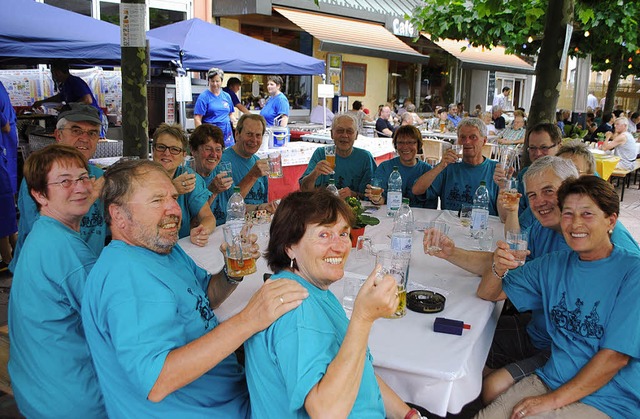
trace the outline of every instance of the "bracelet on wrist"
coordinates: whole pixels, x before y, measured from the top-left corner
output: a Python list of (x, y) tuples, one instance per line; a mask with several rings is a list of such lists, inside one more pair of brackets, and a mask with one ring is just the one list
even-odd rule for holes
[(227, 282), (232, 285), (237, 285), (241, 283), (243, 281), (244, 277), (233, 277), (229, 276), (226, 263), (225, 264), (222, 270)]
[(502, 280), (505, 278), (509, 271), (509, 269), (508, 269), (501, 275), (497, 273), (495, 262), (492, 262), (492, 271), (493, 275), (494, 275), (501, 280)]
[(418, 410), (414, 408), (411, 408), (407, 413), (404, 418), (405, 419), (411, 419), (416, 414), (418, 419), (422, 419), (423, 418)]

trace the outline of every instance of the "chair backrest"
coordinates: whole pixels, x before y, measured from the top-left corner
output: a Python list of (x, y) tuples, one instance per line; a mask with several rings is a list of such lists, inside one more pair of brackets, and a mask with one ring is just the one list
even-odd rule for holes
[(441, 141), (427, 138), (423, 139), (423, 155), (425, 161), (432, 160), (437, 160), (438, 163), (441, 160), (443, 152), (443, 142)]
[(483, 145), (482, 150), (482, 155), (488, 159), (491, 159), (492, 157), (493, 147), (491, 144), (487, 143)]

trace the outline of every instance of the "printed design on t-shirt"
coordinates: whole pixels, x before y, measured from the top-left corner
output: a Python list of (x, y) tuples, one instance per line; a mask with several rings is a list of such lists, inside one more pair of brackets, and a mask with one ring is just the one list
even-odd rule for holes
[(600, 317), (597, 311), (600, 301), (595, 302), (589, 314), (584, 317), (584, 320), (581, 319), (581, 307), (585, 304), (582, 300), (578, 298), (575, 303), (575, 309), (569, 310), (566, 303), (566, 293), (563, 292), (560, 302), (551, 309), (551, 321), (558, 327), (574, 333), (577, 333), (584, 337), (593, 337), (600, 339), (604, 333), (604, 328), (602, 324), (599, 324)]
[(245, 198), (245, 202), (267, 202), (267, 198), (265, 189), (264, 189), (261, 184), (260, 187), (251, 189)]
[(450, 189), (449, 194), (446, 199), (448, 203), (448, 209), (454, 210), (456, 209), (460, 209), (463, 203), (467, 203), (472, 204), (473, 200), (471, 192), (471, 185), (464, 185), (464, 190), (465, 191), (461, 192), (457, 182), (452, 186), (454, 187)]
[(204, 322), (205, 330), (209, 330), (209, 323), (211, 319), (213, 319), (214, 315), (207, 297), (194, 293), (191, 288), (187, 288), (188, 293), (194, 296), (196, 300), (195, 310), (199, 313)]
[(90, 212), (82, 218), (81, 224), (81, 228), (92, 228), (100, 226), (104, 224), (104, 220), (102, 212), (99, 208), (92, 206)]

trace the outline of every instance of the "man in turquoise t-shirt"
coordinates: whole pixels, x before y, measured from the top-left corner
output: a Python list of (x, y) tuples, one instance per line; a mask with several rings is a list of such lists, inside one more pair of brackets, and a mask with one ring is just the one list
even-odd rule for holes
[(82, 316), (85, 332), (110, 418), (153, 417), (187, 417), (246, 418), (250, 417), (248, 393), (243, 368), (239, 365), (234, 352), (247, 338), (267, 327), (280, 316), (299, 305), (308, 294), (303, 287), (292, 281), (266, 281), (241, 312), (220, 324), (212, 309), (225, 301), (243, 279), (226, 276), (226, 267), (213, 276), (200, 267), (177, 245), (181, 213), (177, 200), (178, 194), (166, 170), (157, 163), (148, 161), (127, 161), (114, 166), (105, 174), (104, 197), (107, 221), (112, 229), (113, 241), (105, 248), (89, 274), (83, 298)]
[[(277, 205), (276, 201), (268, 202), (268, 181), (269, 167), (267, 159), (260, 159), (256, 154), (261, 146), (264, 133), (266, 129), (266, 122), (262, 116), (253, 114), (243, 114), (238, 121), (236, 129), (236, 143), (231, 147), (226, 149), (222, 155), (221, 161), (231, 162), (233, 184), (240, 187), (240, 192), (244, 199), (248, 211), (265, 210), (271, 213), (275, 212)], [(231, 188), (217, 195), (218, 208), (225, 210), (223, 214), (217, 215), (219, 224), (226, 223), (226, 206), (234, 190)], [(221, 170), (219, 165), (217, 170)]]
[[(61, 144), (73, 146), (81, 152), (87, 160), (91, 159), (95, 153), (100, 135), (100, 117), (94, 106), (73, 103), (70, 110), (61, 113), (58, 117), (57, 128), (55, 132), (56, 141)], [(25, 179), (22, 179), (18, 196), (18, 206), (20, 213), (18, 229), (18, 239), (14, 253), (14, 257), (9, 267), (13, 273), (26, 239), (39, 215), (35, 202), (29, 192)], [(108, 231), (104, 218), (103, 206), (101, 200), (96, 200), (82, 220), (80, 227), (80, 235), (98, 256), (104, 246)], [(103, 170), (89, 163), (89, 175), (97, 180), (94, 189), (97, 196), (100, 192), (101, 178), (103, 174)]]
[(370, 152), (353, 146), (358, 134), (357, 123), (351, 115), (344, 114), (336, 117), (333, 122), (331, 130), (332, 138), (335, 144), (335, 168), (327, 161), (324, 147), (319, 147), (313, 154), (307, 168), (299, 180), (301, 191), (310, 191), (318, 187), (326, 187), (329, 182), (329, 178), (332, 173), (341, 198), (351, 197), (364, 198), (364, 192), (376, 169), (376, 164)]
[(440, 163), (431, 170), (422, 175), (415, 183), (412, 190), (415, 195), (423, 195), (426, 191), (428, 199), (439, 197), (441, 202), (441, 209), (459, 211), (463, 204), (472, 204), (474, 194), (481, 181), (485, 181), (490, 200), (489, 211), (491, 215), (498, 215), (496, 204), (498, 193), (498, 185), (493, 181), (493, 177), (497, 162), (486, 158), (482, 154), (482, 149), (487, 140), (486, 125), (478, 118), (463, 118), (458, 125), (457, 132), (458, 137), (457, 144), (463, 146), (462, 163), (456, 163), (459, 157), (451, 148), (444, 154)]

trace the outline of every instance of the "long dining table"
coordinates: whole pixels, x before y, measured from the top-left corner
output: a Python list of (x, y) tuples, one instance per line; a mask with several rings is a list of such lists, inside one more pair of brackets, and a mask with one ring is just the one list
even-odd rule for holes
[[(463, 406), (477, 397), (481, 389), (483, 367), (488, 353), (502, 305), (482, 300), (475, 295), (480, 278), (439, 258), (425, 254), (422, 245), (423, 229), (429, 221), (443, 221), (450, 225), (449, 235), (459, 247), (474, 250), (478, 242), (470, 236), (468, 227), (462, 227), (455, 212), (423, 209), (413, 209), (415, 224), (407, 290), (429, 290), (442, 294), (446, 299), (444, 310), (436, 314), (427, 314), (410, 311), (401, 319), (379, 319), (374, 324), (368, 341), (376, 373), (406, 401), (422, 406), (437, 415), (444, 416), (448, 413), (459, 413)], [(240, 312), (253, 294), (263, 283), (263, 274), (271, 272), (262, 256), (257, 262), (257, 272), (247, 277), (215, 312), (221, 322)], [(212, 235), (207, 246), (199, 247), (192, 244), (187, 236), (178, 242), (197, 264), (212, 273), (222, 270), (224, 260), (219, 248), (222, 241), (222, 230), (219, 226)], [(381, 220), (380, 225), (367, 227), (364, 234), (372, 239), (372, 250), (377, 251), (389, 247), (394, 220), (387, 215), (387, 208), (383, 206), (371, 213)], [(367, 252), (352, 250), (345, 267), (345, 275), (363, 279), (372, 272), (376, 258)], [(463, 331), (461, 336), (433, 332), (436, 316), (459, 320), (471, 325), (471, 329)], [(258, 243), (263, 249), (269, 240), (269, 222), (253, 225), (252, 232), (258, 236)], [(494, 231), (494, 242), (500, 238), (503, 226), (496, 217), (490, 217), (489, 225)], [(342, 281), (338, 281), (329, 288), (341, 302), (343, 292)]]

